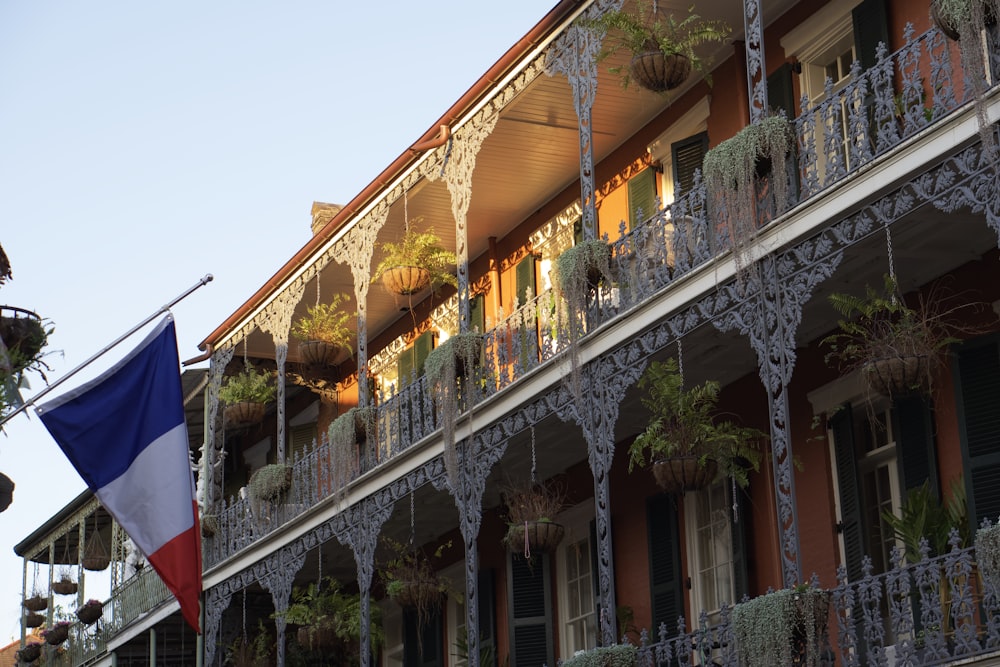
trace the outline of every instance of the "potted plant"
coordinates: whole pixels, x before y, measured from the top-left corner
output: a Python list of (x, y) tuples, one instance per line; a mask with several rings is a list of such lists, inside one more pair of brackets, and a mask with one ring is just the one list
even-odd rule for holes
[(243, 426), (260, 422), (263, 418), (266, 404), (274, 400), (277, 392), (271, 374), (256, 370), (248, 361), (240, 373), (226, 377), (219, 391), (219, 399), (227, 405), (224, 415), (226, 422), (236, 426)]
[(482, 337), (478, 332), (453, 334), (429, 353), (423, 366), (428, 385), (434, 392), (441, 410), (442, 433), (445, 447), (445, 462), (449, 478), (453, 485), (457, 483), (457, 453), (455, 449), (455, 428), (461, 391), (459, 383), (470, 369), (479, 362), (482, 349)]
[(90, 626), (101, 618), (103, 611), (103, 603), (95, 599), (90, 599), (76, 611), (76, 615), (80, 622)]
[(741, 663), (747, 667), (769, 667), (773, 665), (819, 665), (823, 640), (826, 631), (830, 597), (828, 592), (809, 584), (802, 584), (793, 588), (777, 590), (735, 605), (732, 612), (732, 622)]
[(32, 612), (38, 612), (47, 608), (48, 604), (48, 597), (41, 594), (37, 589), (32, 591), (31, 596), (25, 597), (22, 604), (25, 609)]
[[(293, 591), (291, 604), (282, 615), (286, 622), (297, 626), (296, 639), (300, 645), (312, 651), (321, 651), (327, 660), (335, 656), (341, 658), (335, 664), (345, 664), (358, 658), (358, 644), (361, 634), (361, 600), (359, 594), (350, 594), (343, 592), (340, 583), (329, 577), (324, 577), (320, 583), (312, 583), (304, 588), (296, 587)], [(376, 605), (370, 605), (370, 623), (369, 636), (372, 652), (376, 654), (384, 639), (381, 623), (381, 608)]]
[(559, 485), (532, 484), (510, 485), (501, 491), (502, 498), (507, 510), (507, 519), (508, 529), (503, 541), (514, 553), (523, 552), (525, 558), (530, 558), (533, 551), (548, 552), (554, 550), (562, 540), (565, 532), (565, 527), (553, 520), (565, 507), (565, 490)]
[(932, 391), (933, 379), (947, 355), (947, 346), (959, 340), (953, 336), (959, 329), (946, 321), (947, 312), (941, 312), (939, 299), (933, 293), (913, 308), (906, 304), (893, 277), (886, 274), (881, 292), (867, 285), (864, 297), (840, 292), (831, 294), (828, 300), (842, 318), (838, 322), (839, 331), (823, 339), (822, 344), (829, 348), (826, 358), (827, 363), (837, 363), (842, 370), (860, 369), (861, 375), (870, 395), (882, 394), (890, 397), (917, 393), (927, 395)]
[(217, 515), (213, 514), (202, 514), (200, 517), (200, 526), (202, 537), (212, 537), (217, 533), (219, 524)]
[(292, 482), (293, 470), (292, 466), (284, 463), (265, 464), (252, 473), (248, 484), (248, 492), (251, 498), (257, 501), (278, 501), (290, 487)]
[(599, 647), (578, 651), (561, 663), (562, 667), (633, 667), (637, 664), (638, 650), (636, 646), (628, 643)]
[(707, 64), (698, 55), (694, 49), (703, 44), (725, 42), (732, 30), (725, 22), (705, 20), (693, 12), (693, 5), (680, 20), (672, 13), (660, 13), (656, 0), (649, 3), (639, 0), (634, 10), (620, 9), (607, 12), (590, 22), (593, 27), (608, 33), (605, 44), (598, 57), (601, 61), (625, 49), (633, 55), (628, 67), (613, 67), (611, 71), (622, 76), (622, 86), (627, 87), (632, 80), (642, 87), (655, 92), (665, 92), (678, 87), (687, 79), (693, 69), (702, 72)]
[(68, 637), (70, 621), (60, 621), (41, 633), (46, 643), (54, 646), (63, 643)]
[(748, 469), (759, 470), (761, 455), (759, 445), (767, 436), (761, 431), (718, 418), (716, 408), (720, 387), (718, 382), (710, 380), (685, 390), (676, 359), (670, 358), (663, 362), (653, 361), (637, 383), (648, 394), (640, 400), (651, 413), (647, 428), (629, 445), (629, 472), (637, 465), (644, 466), (651, 465), (658, 484), (668, 493), (679, 493), (703, 488), (712, 483), (718, 474), (733, 478), (742, 488), (748, 485)]
[(38, 314), (24, 309), (8, 306), (0, 306), (0, 338), (3, 342), (12, 361), (11, 365), (14, 372), (22, 371), (38, 358), (42, 350), (47, 344), (49, 336), (53, 333), (53, 328), (45, 323)]
[(36, 628), (42, 626), (44, 623), (45, 619), (44, 615), (33, 612), (29, 612), (24, 615), (24, 624), (26, 628)]
[[(0, 512), (6, 510), (12, 502), (15, 485), (11, 478), (0, 472)], [(0, 416), (2, 413), (2, 396), (0, 396)], [(0, 377), (0, 383), (2, 383), (2, 377)]]
[(983, 526), (977, 530), (974, 541), (977, 562), (979, 570), (988, 586), (992, 588), (995, 592), (1000, 593), (1000, 521), (994, 524), (985, 519)]
[(715, 205), (726, 223), (738, 270), (744, 269), (749, 263), (748, 251), (757, 232), (757, 180), (771, 175), (770, 182), (777, 211), (782, 212), (788, 205), (788, 185), (786, 159), (795, 144), (793, 129), (787, 117), (782, 112), (767, 116), (759, 121), (746, 126), (733, 136), (707, 151), (703, 161), (703, 171), (707, 192), (712, 193)]
[(349, 301), (348, 295), (341, 293), (335, 295), (329, 303), (320, 303), (307, 309), (307, 315), (294, 322), (290, 333), (300, 341), (298, 348), (300, 356), (304, 363), (312, 365), (337, 365), (352, 355), (351, 342), (351, 332), (347, 325), (356, 314), (342, 306)]
[(421, 549), (400, 542), (384, 535), (382, 542), (391, 554), (384, 561), (379, 573), (388, 597), (405, 609), (415, 610), (418, 629), (418, 637), (422, 636), (423, 630), (433, 611), (440, 606), (444, 598), (451, 590), (451, 583), (446, 578), (439, 576), (432, 562), (441, 558), (445, 549), (450, 548), (452, 544), (450, 540), (441, 544), (429, 555)]
[(24, 663), (31, 663), (38, 659), (41, 655), (42, 647), (42, 643), (38, 642), (29, 642), (17, 652), (17, 656), (18, 660)]
[(232, 643), (227, 647), (225, 664), (235, 667), (266, 667), (273, 664), (272, 647), (272, 638), (265, 628), (262, 621), (258, 621), (258, 627), (252, 638), (248, 637), (245, 631), (235, 637)]
[(381, 249), (384, 254), (373, 274), (373, 280), (381, 279), (387, 290), (399, 296), (411, 296), (431, 287), (434, 291), (446, 284), (457, 288), (457, 279), (452, 273), (456, 264), (455, 253), (444, 249), (438, 236), (430, 229), (424, 232), (419, 232), (408, 224), (400, 242), (385, 242), (381, 244)]
[(78, 589), (77, 583), (73, 581), (72, 572), (69, 567), (60, 567), (57, 575), (58, 579), (54, 580), (51, 586), (53, 592), (62, 595), (71, 595), (76, 593)]

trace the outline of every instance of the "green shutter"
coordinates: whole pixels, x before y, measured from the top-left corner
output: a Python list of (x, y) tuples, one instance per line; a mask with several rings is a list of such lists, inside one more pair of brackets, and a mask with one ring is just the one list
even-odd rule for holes
[(793, 72), (791, 63), (784, 63), (767, 77), (768, 105), (772, 111), (783, 110), (788, 119), (795, 119), (795, 100), (792, 76)]
[(584, 236), (582, 218), (577, 218), (574, 222), (573, 229), (574, 241), (574, 245), (578, 245), (584, 240)]
[(957, 353), (957, 366), (959, 377), (956, 394), (965, 464), (969, 515), (972, 528), (978, 528), (985, 517), (995, 522), (1000, 514), (1000, 355), (996, 338), (984, 343), (964, 345)]
[(536, 557), (530, 562), (516, 554), (510, 554), (508, 558), (508, 598), (509, 658), (511, 667), (538, 667), (555, 664), (550, 621), (552, 614), (550, 595), (550, 570), (548, 558), (544, 556)]
[(411, 380), (414, 367), (414, 348), (411, 346), (400, 353), (397, 359), (398, 388), (402, 388), (408, 385)]
[(874, 67), (877, 61), (876, 56), (877, 45), (880, 41), (886, 45), (887, 53), (891, 53), (888, 32), (888, 25), (885, 0), (864, 0), (852, 10), (853, 29), (856, 51), (863, 70)]
[(931, 489), (937, 496), (939, 488), (936, 457), (933, 435), (934, 431), (933, 416), (926, 399), (919, 396), (897, 398), (893, 404), (894, 431), (897, 441), (898, 465), (903, 489), (907, 491), (921, 487), (927, 480)]
[(864, 531), (861, 514), (861, 502), (854, 441), (854, 426), (851, 406), (846, 404), (829, 417), (829, 427), (833, 435), (841, 508), (841, 521), (838, 528), (844, 537), (846, 566), (850, 581), (859, 581), (862, 574), (862, 560), (864, 553)]
[(687, 192), (693, 188), (695, 171), (702, 169), (704, 156), (708, 149), (708, 135), (706, 131), (676, 142), (671, 145), (672, 163), (672, 169), (674, 184), (674, 199)]
[(684, 615), (684, 608), (681, 563), (679, 548), (680, 538), (676, 513), (677, 509), (671, 497), (666, 494), (658, 494), (647, 501), (647, 518), (652, 618), (651, 636), (658, 638), (661, 624), (665, 624), (668, 637), (676, 634), (678, 617)]
[(413, 345), (414, 354), (413, 361), (414, 366), (417, 376), (422, 375), (424, 370), (424, 363), (427, 357), (433, 349), (435, 340), (434, 331), (429, 330), (417, 337)]
[(492, 664), (484, 664), (481, 660), (480, 667), (496, 667), (497, 653), (495, 610), (495, 574), (493, 569), (479, 570), (478, 577), (478, 591), (479, 597), (478, 608), (479, 638), (480, 656), (485, 655), (484, 651), (488, 650), (493, 659)]
[(748, 522), (752, 512), (751, 500), (746, 489), (736, 487), (737, 522), (730, 522), (732, 535), (733, 551), (734, 599), (733, 604), (738, 602), (745, 596), (750, 595), (748, 563), (750, 556), (748, 540)]
[(403, 667), (444, 667), (443, 625), (441, 611), (439, 607), (429, 611), (422, 628), (418, 628), (416, 609), (403, 609)]
[(629, 229), (633, 228), (651, 217), (656, 211), (656, 194), (655, 171), (651, 168), (646, 168), (628, 180), (627, 184), (628, 192), (629, 222)]
[(290, 444), (288, 458), (289, 461), (294, 461), (296, 455), (302, 456), (312, 444), (317, 434), (317, 425), (314, 423), (310, 423), (292, 427), (289, 439)]
[(524, 305), (527, 299), (531, 299), (535, 297), (537, 293), (536, 288), (536, 274), (535, 265), (536, 259), (533, 254), (529, 254), (516, 264), (515, 271), (516, 298), (519, 305)]
[(481, 334), (486, 334), (485, 300), (484, 294), (477, 294), (470, 299), (470, 331), (476, 331)]

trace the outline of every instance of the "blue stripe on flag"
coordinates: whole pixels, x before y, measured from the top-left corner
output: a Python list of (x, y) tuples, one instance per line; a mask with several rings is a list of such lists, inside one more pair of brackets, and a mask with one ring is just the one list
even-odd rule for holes
[(183, 399), (173, 318), (168, 315), (142, 343), (120, 362), (97, 378), (37, 408), (38, 415), (71, 462), (92, 490), (100, 489), (124, 473), (143, 449), (155, 440), (184, 421)]

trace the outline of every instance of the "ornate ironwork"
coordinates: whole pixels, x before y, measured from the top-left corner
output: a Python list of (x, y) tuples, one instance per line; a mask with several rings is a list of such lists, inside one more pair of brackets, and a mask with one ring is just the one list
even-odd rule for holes
[(277, 458), (280, 463), (285, 461), (286, 428), (285, 409), (286, 388), (285, 375), (290, 327), (295, 307), (304, 294), (304, 284), (297, 288), (284, 291), (269, 303), (259, 324), (261, 330), (271, 335), (275, 345), (277, 372), (277, 431), (276, 444)]
[(747, 78), (747, 89), (750, 94), (749, 106), (751, 123), (758, 122), (766, 116), (768, 109), (766, 74), (764, 67), (765, 59), (760, 0), (743, 0)]
[(199, 497), (206, 509), (213, 509), (223, 496), (224, 440), (221, 436), (222, 428), (222, 416), (219, 407), (219, 394), (225, 370), (235, 353), (235, 346), (216, 350), (211, 355), (207, 390), (208, 409), (206, 418), (205, 441), (201, 449), (201, 474), (198, 481), (199, 489), (202, 493)]

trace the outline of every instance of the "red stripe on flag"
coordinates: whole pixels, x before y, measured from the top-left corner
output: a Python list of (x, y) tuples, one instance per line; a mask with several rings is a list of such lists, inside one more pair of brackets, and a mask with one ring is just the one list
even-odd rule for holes
[(149, 556), (150, 563), (168, 588), (175, 596), (179, 602), (182, 615), (186, 621), (196, 632), (200, 634), (200, 597), (202, 586), (202, 577), (200, 531), (197, 518), (197, 504), (193, 503), (196, 517), (194, 526), (166, 543), (160, 549)]

